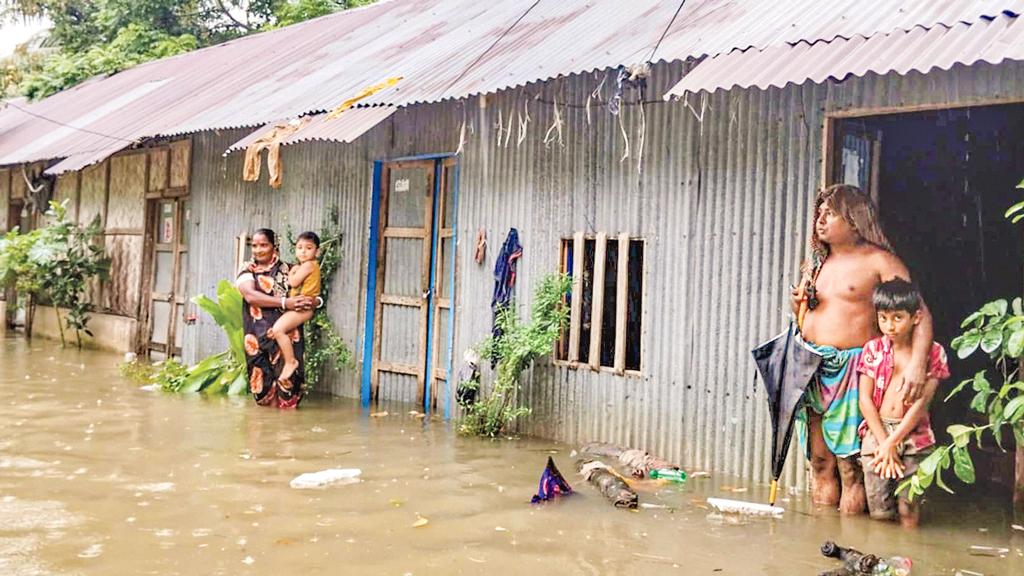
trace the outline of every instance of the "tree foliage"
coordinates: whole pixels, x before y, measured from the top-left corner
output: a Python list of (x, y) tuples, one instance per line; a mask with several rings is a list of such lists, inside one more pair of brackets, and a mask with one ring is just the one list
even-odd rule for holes
[[(16, 228), (0, 238), (0, 286), (14, 287), (18, 293), (29, 297), (29, 306), (33, 308), (40, 300), (53, 304), (57, 315), (62, 344), (66, 344), (64, 330), (65, 326), (75, 332), (77, 344), (81, 347), (83, 333), (93, 336), (88, 327), (90, 305), (86, 298), (86, 291), (90, 281), (95, 278), (105, 279), (109, 275), (110, 260), (106, 257), (101, 243), (96, 241), (102, 230), (98, 215), (88, 226), (82, 227), (68, 220), (65, 203), (51, 202), (46, 216), (50, 224), (25, 233)], [(60, 318), (61, 308), (66, 310), (64, 318)]]
[(4, 76), (6, 85), (20, 77), (20, 92), (32, 99), (42, 98), (98, 75), (110, 75), (144, 62), (186, 52), (248, 34), (295, 23), (348, 8), (368, 4), (371, 0), (8, 0), (0, 0), (0, 21), (46, 17), (52, 24), (49, 37), (59, 49), (41, 59), (23, 58), (9, 60)]

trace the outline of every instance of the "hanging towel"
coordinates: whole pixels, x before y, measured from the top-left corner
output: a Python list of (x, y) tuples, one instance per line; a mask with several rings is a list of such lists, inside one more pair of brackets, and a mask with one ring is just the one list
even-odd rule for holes
[[(516, 279), (516, 269), (518, 261), (522, 256), (523, 248), (520, 243), (517, 229), (511, 228), (497, 258), (494, 271), (494, 277), (495, 281), (491, 304), (492, 312), (492, 334), (496, 339), (502, 335), (497, 323), (498, 313), (509, 305)], [(492, 368), (495, 363), (495, 358), (492, 358)]]

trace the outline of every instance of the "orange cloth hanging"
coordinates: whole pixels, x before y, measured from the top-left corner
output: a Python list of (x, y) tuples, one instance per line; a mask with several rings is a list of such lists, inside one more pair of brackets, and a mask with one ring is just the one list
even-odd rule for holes
[(268, 161), (269, 183), (272, 188), (280, 188), (282, 179), (282, 167), (280, 159), (280, 147), (283, 140), (298, 131), (308, 123), (308, 118), (301, 119), (274, 125), (271, 129), (248, 145), (246, 149), (243, 170), (243, 181), (258, 182), (261, 170), (261, 153), (265, 148), (268, 152)]

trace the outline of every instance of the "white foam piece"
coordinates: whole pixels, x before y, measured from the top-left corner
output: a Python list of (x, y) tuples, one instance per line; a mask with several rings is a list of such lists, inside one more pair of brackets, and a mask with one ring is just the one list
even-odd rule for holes
[(724, 513), (734, 513), (751, 515), (774, 516), (781, 516), (786, 509), (766, 504), (718, 498), (708, 498), (707, 503), (714, 508)]
[(305, 473), (291, 480), (290, 486), (295, 489), (301, 489), (318, 488), (333, 484), (346, 484), (358, 482), (358, 478), (361, 474), (361, 470), (356, 468), (349, 469), (328, 469), (315, 472)]

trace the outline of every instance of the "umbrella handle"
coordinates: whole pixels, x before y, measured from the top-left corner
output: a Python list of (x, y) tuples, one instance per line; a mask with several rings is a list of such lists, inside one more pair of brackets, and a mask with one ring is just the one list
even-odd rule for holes
[(797, 327), (802, 330), (804, 318), (809, 309), (808, 297), (805, 284), (801, 284), (798, 290), (797, 295), (799, 301), (797, 315)]
[(769, 502), (768, 502), (770, 506), (774, 506), (776, 501), (778, 488), (778, 480), (774, 478), (771, 482), (769, 496)]

